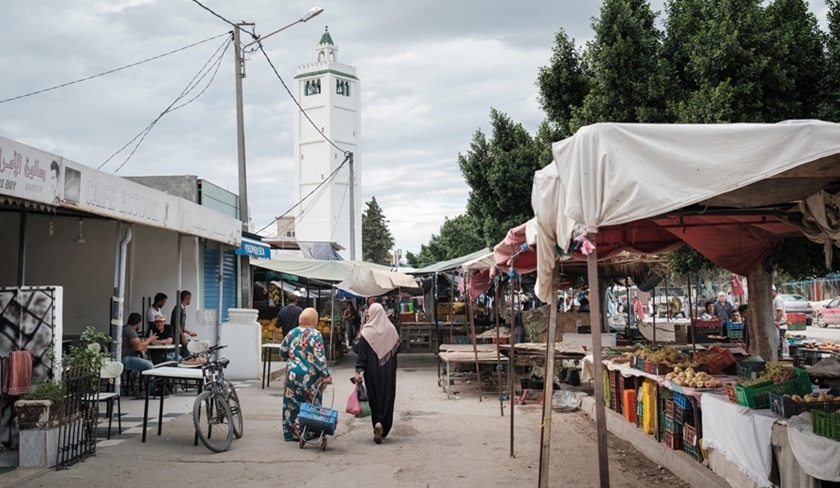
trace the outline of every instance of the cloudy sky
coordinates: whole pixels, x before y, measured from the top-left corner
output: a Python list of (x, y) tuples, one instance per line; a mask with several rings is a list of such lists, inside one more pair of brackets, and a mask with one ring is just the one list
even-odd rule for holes
[[(481, 127), (487, 133), (490, 108), (505, 112), (533, 132), (545, 116), (537, 105), (535, 80), (540, 66), (547, 64), (554, 35), (561, 27), (581, 44), (592, 37), (590, 19), (599, 13), (600, 0), (458, 0), (343, 0), (204, 0), (204, 4), (230, 20), (255, 22), (257, 33), (264, 35), (293, 21), (317, 4), (326, 10), (310, 22), (297, 25), (265, 41), (266, 50), (286, 83), (291, 83), (299, 65), (316, 61), (314, 48), (326, 25), (339, 49), (339, 61), (356, 67), (362, 88), (362, 200), (366, 202), (374, 195), (384, 210), (398, 248), (415, 252), (438, 230), (445, 216), (455, 217), (464, 211), (469, 191), (457, 167), (457, 153), (466, 151), (474, 132)], [(84, 77), (167, 52), (228, 31), (230, 27), (189, 0), (45, 0), (34, 2), (2, 2), (0, 44), (1, 100)], [(0, 104), (0, 135), (96, 168), (139, 133), (174, 100), (225, 39), (221, 38), (125, 71), (28, 98)], [(212, 84), (197, 101), (164, 117), (154, 128), (134, 155), (116, 174), (121, 176), (195, 174), (237, 193), (237, 179), (233, 51), (228, 49)], [(260, 229), (294, 204), (292, 127), (293, 103), (259, 52), (247, 57), (244, 85), (249, 201), (254, 225)], [(128, 155), (124, 152), (101, 168), (114, 173)], [(809, 0), (824, 27), (825, 23), (823, 0)], [(653, 0), (653, 9), (661, 10), (665, 0)]]

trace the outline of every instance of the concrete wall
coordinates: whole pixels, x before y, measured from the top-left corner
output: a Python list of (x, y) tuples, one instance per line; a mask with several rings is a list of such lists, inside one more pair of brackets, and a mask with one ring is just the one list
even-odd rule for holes
[(172, 176), (154, 176), (124, 177), (126, 179), (166, 193), (175, 196), (185, 199), (194, 203), (198, 203), (198, 180), (197, 176), (191, 175), (176, 175)]
[[(79, 219), (75, 217), (29, 213), (27, 224), (27, 236), (25, 285), (58, 285), (64, 287), (64, 335), (80, 335), (88, 325), (107, 333), (110, 320), (110, 300), (113, 293), (118, 238), (116, 221), (84, 216), (82, 227), (83, 243), (74, 243), (79, 231)], [(170, 297), (164, 310), (168, 317), (177, 300), (177, 233), (135, 224), (126, 271), (126, 293), (124, 316), (132, 312), (143, 312), (143, 297), (151, 297), (160, 290)], [(17, 275), (19, 214), (15, 212), (0, 213), (0, 248), (5, 255), (0, 265), (0, 286), (17, 286)], [(192, 291), (193, 301), (187, 312), (187, 327), (196, 324), (196, 311), (201, 305), (202, 290), (200, 286), (199, 243), (197, 238), (184, 236), (182, 240), (182, 288)], [(49, 234), (51, 220), (53, 231)], [(215, 339), (208, 336), (201, 339)]]

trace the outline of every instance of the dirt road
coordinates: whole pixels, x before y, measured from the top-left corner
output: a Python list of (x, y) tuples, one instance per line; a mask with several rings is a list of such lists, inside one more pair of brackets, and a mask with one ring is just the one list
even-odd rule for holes
[[(141, 444), (138, 436), (115, 446), (99, 449), (97, 456), (64, 471), (52, 471), (13, 486), (68, 488), (98, 486), (161, 488), (167, 486), (182, 488), (192, 486), (289, 487), (449, 487), (453, 486), (484, 487), (536, 486), (538, 477), (540, 406), (534, 405), (516, 406), (516, 458), (509, 457), (509, 416), (500, 417), (498, 401), (493, 396), (480, 403), (471, 385), (460, 386), (459, 400), (448, 400), (437, 385), (437, 373), (433, 356), (400, 355), (396, 423), (389, 437), (380, 445), (373, 444), (370, 419), (354, 419), (342, 411), (352, 386), (347, 379), (353, 374), (349, 357), (331, 370), (337, 383), (335, 405), (340, 410), (338, 434), (330, 438), (326, 453), (311, 446), (301, 450), (297, 444), (280, 440), (281, 381), (262, 391), (257, 385), (239, 390), (245, 417), (245, 434), (225, 453), (213, 454), (202, 446), (193, 446), (192, 418), (186, 415), (165, 424), (161, 438), (151, 431), (146, 444)], [(582, 413), (555, 414), (552, 433), (550, 487), (598, 487), (594, 423)], [(647, 487), (651, 485), (689, 486), (635, 451), (629, 444), (610, 436), (610, 474), (612, 487)]]

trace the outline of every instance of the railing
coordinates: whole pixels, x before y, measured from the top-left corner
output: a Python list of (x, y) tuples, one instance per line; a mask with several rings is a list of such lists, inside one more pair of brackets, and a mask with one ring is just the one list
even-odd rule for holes
[(99, 371), (94, 372), (85, 368), (75, 368), (64, 371), (62, 379), (66, 389), (65, 397), (59, 422), (59, 431), (56, 470), (65, 469), (95, 453), (97, 436), (98, 405), (97, 394), (99, 387)]

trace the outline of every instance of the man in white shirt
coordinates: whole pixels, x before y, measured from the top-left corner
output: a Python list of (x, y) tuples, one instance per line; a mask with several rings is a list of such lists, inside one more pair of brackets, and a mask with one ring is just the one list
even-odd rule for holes
[(153, 302), (147, 310), (146, 315), (146, 319), (149, 330), (150, 330), (154, 327), (155, 319), (156, 315), (164, 315), (162, 309), (165, 304), (167, 299), (167, 295), (161, 292), (157, 292), (155, 296)]
[(783, 300), (777, 291), (774, 284), (772, 287), (774, 318), (774, 323), (776, 334), (776, 343), (778, 347), (781, 343), (781, 339), (786, 331), (786, 324), (785, 305)]

